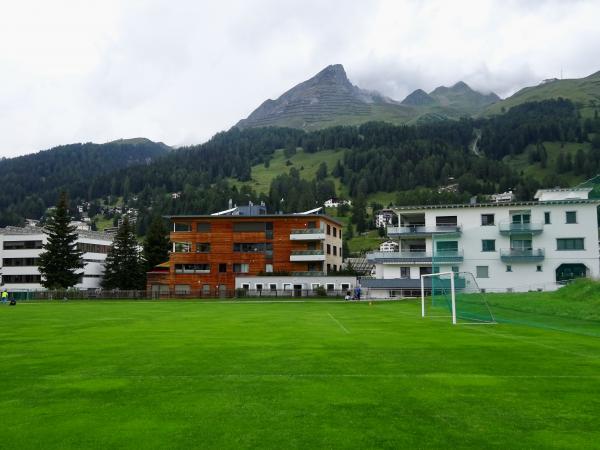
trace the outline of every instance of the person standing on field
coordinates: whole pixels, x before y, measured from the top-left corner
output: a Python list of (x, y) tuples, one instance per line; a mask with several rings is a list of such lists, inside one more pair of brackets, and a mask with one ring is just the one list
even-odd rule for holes
[(1, 294), (2, 304), (7, 303), (9, 295), (6, 289), (4, 289)]

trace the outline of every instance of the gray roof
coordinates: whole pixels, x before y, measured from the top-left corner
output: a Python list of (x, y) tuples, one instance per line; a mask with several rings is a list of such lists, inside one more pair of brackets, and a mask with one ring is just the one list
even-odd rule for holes
[(510, 206), (540, 206), (545, 207), (549, 205), (574, 204), (596, 204), (600, 203), (600, 199), (569, 199), (567, 200), (557, 200), (538, 202), (540, 201), (530, 201), (508, 202), (491, 203), (459, 204), (427, 205), (399, 206), (394, 207), (395, 210), (404, 211), (414, 211), (432, 209), (444, 209), (471, 208), (494, 207), (498, 208)]
[[(41, 227), (22, 227), (8, 226), (0, 229), (0, 235), (34, 235), (45, 234), (45, 229)], [(107, 233), (95, 231), (81, 230), (76, 230), (78, 236), (84, 238), (111, 241), (114, 239), (114, 235)]]

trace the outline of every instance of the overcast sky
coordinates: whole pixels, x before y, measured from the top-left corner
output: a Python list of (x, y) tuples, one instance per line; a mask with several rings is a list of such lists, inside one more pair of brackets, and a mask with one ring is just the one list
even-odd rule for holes
[(545, 78), (559, 77), (562, 66), (564, 78), (583, 77), (600, 69), (600, 1), (484, 0), (462, 1), (431, 1), (223, 0), (99, 0), (0, 0), (0, 156), (14, 156), (73, 142), (106, 142), (114, 139), (143, 136), (172, 145), (200, 143), (245, 117), (267, 98), (275, 98), (294, 85), (310, 77), (329, 64), (343, 63), (352, 82), (365, 89), (375, 89), (399, 101), (416, 88), (430, 89), (463, 80), (475, 88), (505, 96)]

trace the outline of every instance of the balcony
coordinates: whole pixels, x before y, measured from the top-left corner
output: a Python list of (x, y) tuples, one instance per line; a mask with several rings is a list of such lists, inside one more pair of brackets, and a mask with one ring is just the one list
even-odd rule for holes
[(545, 251), (541, 247), (536, 249), (500, 249), (500, 257), (502, 261), (507, 262), (533, 262), (542, 261), (545, 256)]
[(438, 225), (434, 226), (414, 225), (409, 226), (391, 227), (387, 227), (387, 233), (389, 237), (403, 238), (412, 237), (421, 237), (430, 236), (434, 234), (460, 234), (462, 229), (461, 225)]
[(413, 251), (387, 252), (376, 252), (367, 254), (367, 260), (373, 264), (398, 264), (407, 263), (430, 264), (451, 263), (462, 262), (464, 258), (462, 250), (450, 250), (448, 251), (438, 251), (433, 253), (429, 252)]
[(304, 228), (302, 229), (292, 229), (290, 232), (290, 240), (295, 241), (301, 241), (324, 240), (325, 238), (325, 233), (324, 229), (318, 228)]
[(323, 250), (292, 250), (290, 254), (290, 261), (293, 262), (316, 261), (325, 261), (325, 255)]
[(520, 223), (513, 223), (509, 221), (505, 221), (498, 224), (499, 232), (504, 235), (519, 234), (519, 233), (534, 234), (532, 235), (539, 234), (543, 231), (544, 223), (542, 222)]

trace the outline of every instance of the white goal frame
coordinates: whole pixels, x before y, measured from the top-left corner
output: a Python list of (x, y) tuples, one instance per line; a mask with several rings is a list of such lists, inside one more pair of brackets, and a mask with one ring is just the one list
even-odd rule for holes
[(424, 274), (420, 276), (421, 288), (421, 316), (425, 318), (425, 293), (424, 280), (426, 277), (430, 277), (444, 275), (450, 275), (451, 304), (452, 322), (453, 325), (457, 325), (456, 312), (455, 282), (454, 279), (455, 272), (438, 272), (440, 273)]

